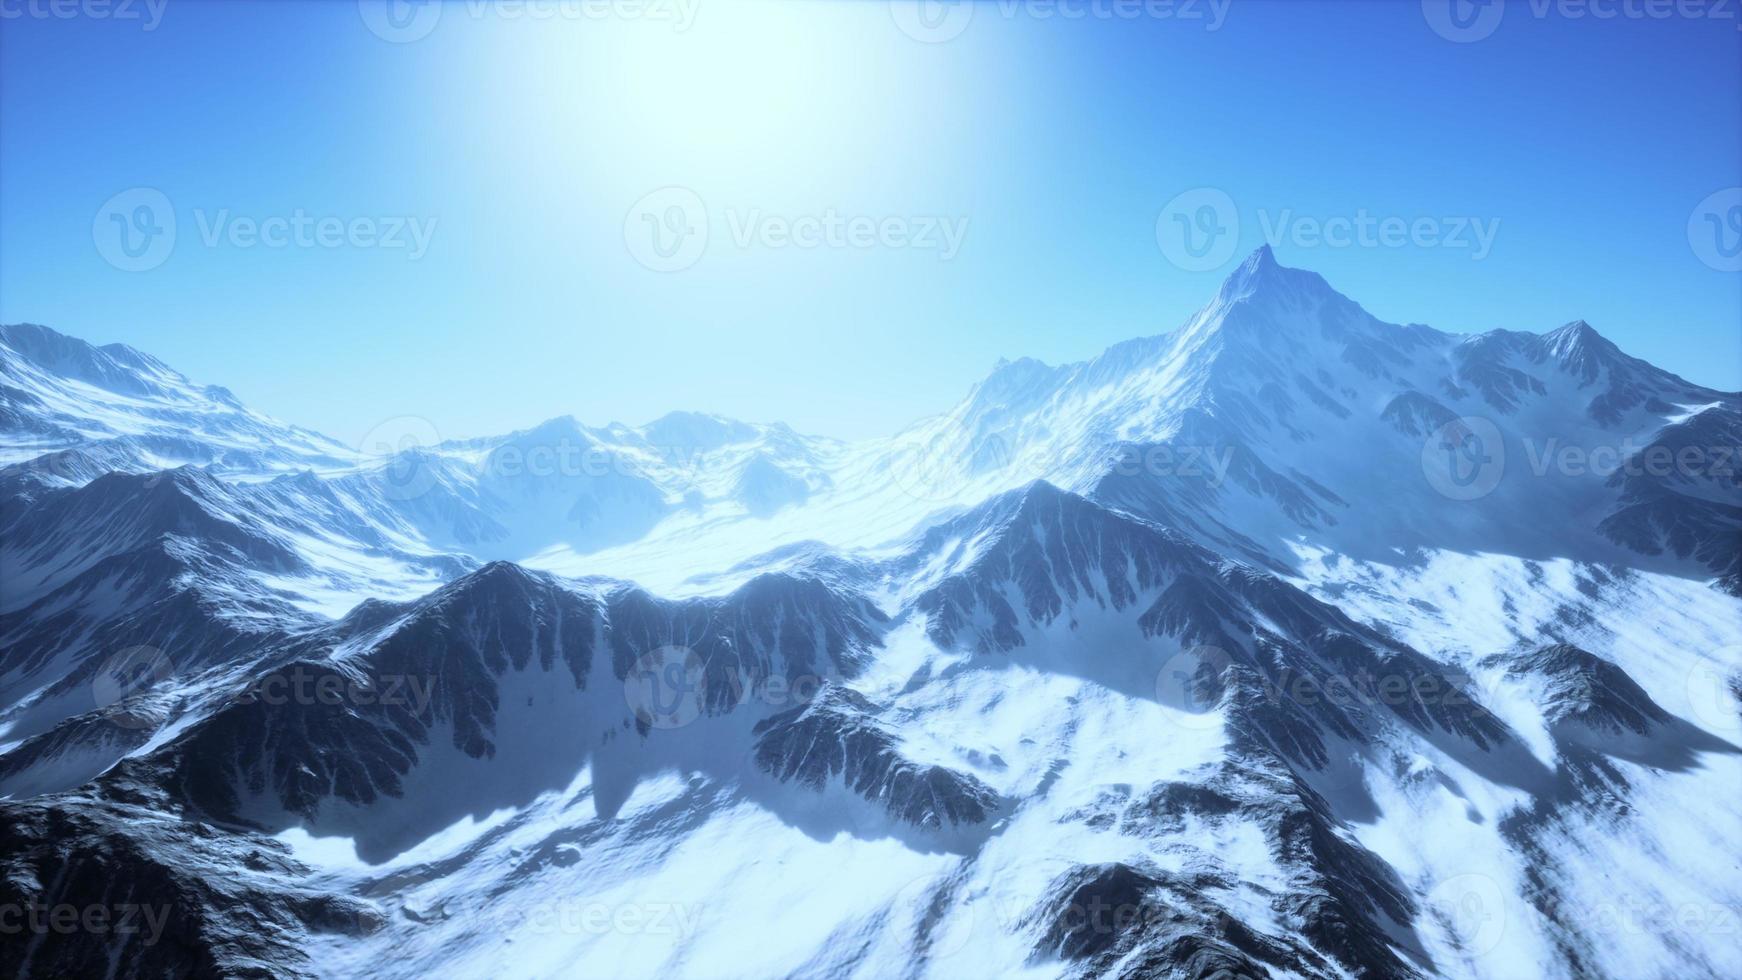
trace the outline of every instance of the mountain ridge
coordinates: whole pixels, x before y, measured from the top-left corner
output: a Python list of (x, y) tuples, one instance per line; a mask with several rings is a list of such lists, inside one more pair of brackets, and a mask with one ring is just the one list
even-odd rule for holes
[[(592, 428), (567, 415), (510, 434), (357, 454), (267, 421), (130, 350), (61, 346), (46, 330), (0, 332), (0, 427), (32, 435), (0, 480), (0, 905), (141, 902), (166, 909), (154, 935), (56, 935), (0, 945), (0, 970), (43, 976), (114, 967), (119, 975), (494, 975), (509, 961), (529, 974), (683, 975), (722, 961), (749, 975), (1226, 975), (1510, 977), (1523, 964), (1547, 976), (1733, 975), (1742, 961), (1719, 933), (1605, 929), (1605, 906), (1742, 902), (1733, 854), (1742, 816), (1720, 802), (1742, 776), (1741, 601), (1742, 481), (1711, 458), (1742, 439), (1736, 396), (1701, 388), (1626, 355), (1581, 320), (1539, 335), (1497, 330), (1470, 338), (1376, 320), (1314, 273), (1282, 267), (1268, 247), (1248, 257), (1204, 308), (1173, 332), (1124, 342), (1074, 365), (1003, 361), (948, 412), (888, 438), (850, 444), (695, 412)], [(682, 931), (544, 929), (571, 899), (611, 911), (682, 910)], [(140, 410), (18, 356), (13, 340), (51, 362), (158, 393)]]

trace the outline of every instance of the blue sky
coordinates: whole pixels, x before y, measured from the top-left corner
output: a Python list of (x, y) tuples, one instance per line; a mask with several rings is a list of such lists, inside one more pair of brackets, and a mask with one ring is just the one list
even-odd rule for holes
[[(991, 3), (922, 20), (873, 2), (814, 4), (665, 0), (631, 17), (598, 5), (409, 7), (403, 20), (352, 2), (249, 4), (137, 0), (57, 18), (42, 0), (4, 0), (0, 40), (0, 320), (40, 322), (96, 342), (129, 342), (269, 413), (352, 441), (391, 416), (420, 415), (449, 438), (508, 431), (560, 414), (638, 424), (674, 409), (704, 410), (849, 438), (877, 434), (948, 407), (1001, 356), (1081, 360), (1114, 341), (1175, 328), (1268, 233), (1282, 263), (1315, 269), (1382, 318), (1472, 333), (1498, 327), (1539, 331), (1582, 317), (1629, 351), (1707, 385), (1742, 389), (1742, 275), (1728, 270), (1730, 199), (1709, 196), (1742, 183), (1742, 35), (1735, 15), (1657, 18), (1570, 16), (1590, 7), (1513, 3), (1487, 37), (1450, 41), (1415, 2)], [(1200, 187), (1226, 195), (1228, 257), (1169, 259), (1167, 206)], [(157, 255), (131, 221), (152, 191), (175, 218), (173, 246)], [(1337, 219), (1417, 227), (1402, 241), (1342, 240)]]

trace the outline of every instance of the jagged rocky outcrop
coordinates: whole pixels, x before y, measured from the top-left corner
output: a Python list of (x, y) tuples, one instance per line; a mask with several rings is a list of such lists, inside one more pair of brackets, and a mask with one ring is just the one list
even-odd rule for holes
[(1405, 933), (1419, 911), (1393, 870), (1374, 854), (1355, 843), (1326, 800), (1274, 756), (1247, 754), (1225, 761), (1191, 782), (1159, 782), (1129, 804), (1119, 819), (1124, 828), (1143, 836), (1176, 834), (1189, 827), (1249, 822), (1259, 830), (1273, 859), (1288, 872), (1288, 889), (1270, 900), (1274, 911), (1288, 921), (1311, 946), (1357, 976), (1410, 976), (1418, 970), (1408, 957), (1417, 951), (1399, 947), (1397, 937)]
[(1529, 651), (1510, 660), (1506, 672), (1514, 678), (1540, 680), (1542, 686), (1537, 702), (1550, 725), (1579, 725), (1599, 734), (1645, 736), (1672, 719), (1620, 666), (1570, 644), (1556, 644)]
[[(1510, 741), (1512, 735), (1469, 692), (1467, 679), (1361, 624), (1272, 575), (1217, 556), (1181, 536), (1038, 482), (934, 529), (925, 540), (942, 551), (950, 572), (914, 599), (914, 608), (927, 616), (929, 636), (942, 647), (965, 646), (985, 654), (1018, 655), (1040, 630), (1093, 613), (1128, 611), (1143, 635), (1205, 653), (1190, 664), (1189, 691), (1195, 704), (1232, 707), (1234, 731), (1310, 765), (1324, 763), (1323, 735), (1359, 740), (1370, 729), (1372, 713), (1394, 716), (1418, 730), (1450, 732), (1484, 749)], [(1164, 676), (1157, 687), (1178, 689)]]
[(808, 703), (757, 723), (756, 766), (778, 779), (820, 788), (837, 779), (857, 794), (886, 808), (899, 819), (923, 828), (936, 829), (987, 822), (1002, 803), (996, 792), (972, 775), (937, 765), (919, 764), (901, 755), (899, 739), (876, 720), (877, 706), (851, 689), (830, 685)]
[[(287, 583), (322, 589), (363, 588), (374, 580), (353, 573), (374, 559), (392, 559), (434, 581), (469, 567), (467, 561), (400, 552), (379, 536), (346, 537), (346, 526), (319, 502), (326, 488), (302, 495), (294, 478), (259, 484), (229, 484), (202, 470), (187, 466), (154, 474), (108, 473), (83, 485), (6, 498), (0, 508), (0, 572), (6, 584), (0, 607), (0, 719), (10, 722), (14, 737), (29, 737), (88, 710), (106, 708), (136, 682), (171, 689), (209, 668), (248, 661), (278, 642), (321, 625), (323, 620)], [(105, 671), (143, 667), (146, 677), (106, 678)], [(305, 545), (312, 540), (331, 546), (311, 557)]]
[[(182, 786), (204, 808), (218, 814), (240, 814), (249, 798), (264, 795), (286, 810), (313, 820), (328, 799), (359, 806), (401, 794), (404, 779), (431, 753), (457, 752), (469, 759), (491, 760), (502, 746), (502, 715), (526, 710), (505, 700), (504, 687), (532, 684), (555, 698), (556, 719), (572, 727), (559, 744), (542, 746), (525, 741), (538, 735), (516, 725), (514, 753), (542, 752), (553, 766), (577, 769), (585, 763), (593, 734), (630, 727), (645, 736), (654, 725), (625, 694), (644, 657), (674, 648), (699, 667), (692, 692), (697, 716), (726, 715), (742, 707), (748, 720), (761, 705), (749, 695), (777, 675), (802, 690), (805, 678), (851, 677), (880, 638), (882, 614), (860, 597), (836, 593), (818, 583), (774, 574), (759, 577), (725, 598), (671, 602), (632, 588), (575, 589), (553, 577), (496, 562), (408, 605), (366, 604), (340, 623), (287, 644), (271, 670), (172, 746)], [(321, 683), (348, 692), (345, 697), (271, 697), (300, 683), (312, 690)], [(665, 682), (670, 663), (660, 661), (653, 682)]]
[(1616, 542), (1646, 555), (1671, 554), (1698, 562), (1728, 583), (1742, 575), (1742, 415), (1732, 397), (1662, 428), (1649, 443), (1620, 459), (1607, 484), (1621, 490), (1617, 508), (1598, 525), (1600, 531)]
[(1401, 393), (1388, 402), (1381, 414), (1383, 420), (1390, 423), (1405, 435), (1423, 437), (1456, 419), (1456, 414), (1426, 394), (1412, 390)]
[[(960, 568), (923, 592), (914, 604), (928, 619), (928, 634), (943, 646), (964, 642), (984, 652), (1003, 652), (1022, 646), (1026, 627), (1051, 624), (1078, 601), (1115, 610), (1126, 609), (1149, 592), (1205, 566), (1202, 552), (1184, 539), (1112, 514), (1085, 499), (1038, 481), (932, 530), (925, 536), (928, 546), (949, 547)], [(1223, 637), (1210, 608), (1202, 621), (1176, 624), (1208, 641)], [(1150, 612), (1165, 615), (1160, 603)]]
[(306, 951), (310, 936), (363, 937), (382, 928), (382, 910), (366, 902), (309, 885), (309, 869), (295, 860), (280, 841), (231, 828), (217, 829), (184, 811), (146, 768), (131, 765), (85, 791), (0, 804), (0, 907), (20, 910), (0, 948), (0, 970), (14, 976), (109, 976), (123, 978), (315, 977), (321, 973)]

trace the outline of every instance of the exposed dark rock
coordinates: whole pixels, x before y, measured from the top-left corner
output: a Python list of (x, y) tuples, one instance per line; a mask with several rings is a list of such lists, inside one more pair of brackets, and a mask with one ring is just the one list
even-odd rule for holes
[(900, 753), (898, 740), (874, 720), (878, 708), (856, 692), (837, 686), (828, 686), (806, 705), (780, 713), (757, 724), (755, 760), (758, 767), (777, 778), (819, 788), (838, 777), (854, 792), (889, 809), (898, 818), (921, 827), (935, 829), (986, 822), (1002, 804), (997, 794), (974, 776), (940, 766), (912, 762)]

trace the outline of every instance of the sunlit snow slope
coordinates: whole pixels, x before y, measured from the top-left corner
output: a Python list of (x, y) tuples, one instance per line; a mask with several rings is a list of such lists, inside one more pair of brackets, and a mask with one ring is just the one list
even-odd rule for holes
[(353, 449), (261, 416), (128, 347), (98, 347), (27, 324), (0, 334), (0, 904), (6, 908), (128, 908), (130, 928), (22, 929), (0, 942), (0, 971), (21, 976), (680, 976), (1727, 977), (1741, 974), (1742, 567), (1739, 401), (1630, 358), (1586, 324), (1465, 336), (1378, 321), (1313, 273), (1284, 267), (1262, 248), (1185, 325), (1072, 365), (1004, 361), (958, 405), (889, 438), (854, 444), (688, 412), (636, 426), (557, 419), (499, 437)]

